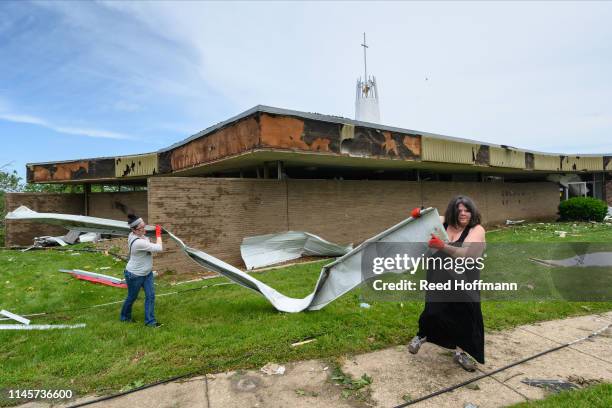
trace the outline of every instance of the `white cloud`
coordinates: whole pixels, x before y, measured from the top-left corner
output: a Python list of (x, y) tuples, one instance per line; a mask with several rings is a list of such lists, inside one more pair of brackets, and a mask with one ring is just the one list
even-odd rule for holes
[(8, 121), (10, 122), (27, 124), (40, 126), (54, 131), (59, 133), (71, 135), (99, 138), (134, 140), (139, 139), (133, 136), (121, 133), (98, 129), (93, 129), (65, 126), (59, 126), (51, 123), (44, 119), (28, 115), (8, 113), (0, 113), (0, 120)]

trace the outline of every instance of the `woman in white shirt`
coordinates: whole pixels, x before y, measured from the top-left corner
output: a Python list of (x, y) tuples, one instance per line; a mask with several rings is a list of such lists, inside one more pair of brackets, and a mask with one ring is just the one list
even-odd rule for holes
[(128, 237), (128, 254), (129, 260), (124, 271), (125, 279), (128, 289), (128, 293), (121, 310), (120, 320), (126, 322), (133, 322), (131, 315), (133, 302), (136, 300), (141, 287), (145, 290), (145, 325), (149, 327), (159, 327), (162, 325), (155, 320), (154, 311), (155, 296), (154, 287), (154, 277), (152, 271), (153, 262), (152, 257), (152, 252), (160, 252), (163, 250), (161, 234), (161, 228), (158, 224), (155, 229), (156, 237), (156, 243), (152, 243), (145, 235), (146, 234), (144, 221), (139, 217), (129, 213), (128, 218), (128, 224), (131, 228), (131, 232)]

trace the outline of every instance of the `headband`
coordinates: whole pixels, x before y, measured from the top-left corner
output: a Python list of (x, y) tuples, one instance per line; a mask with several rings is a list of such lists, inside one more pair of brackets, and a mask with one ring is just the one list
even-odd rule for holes
[(142, 218), (139, 218), (135, 220), (128, 224), (130, 228), (134, 228), (140, 224), (142, 222), (144, 222)]

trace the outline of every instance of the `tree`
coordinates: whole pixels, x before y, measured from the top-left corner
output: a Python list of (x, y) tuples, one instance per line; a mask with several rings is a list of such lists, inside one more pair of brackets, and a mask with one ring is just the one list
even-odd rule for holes
[(23, 187), (21, 183), (21, 179), (14, 169), (13, 172), (3, 171), (3, 169), (6, 166), (0, 167), (0, 192), (11, 192), (20, 191)]

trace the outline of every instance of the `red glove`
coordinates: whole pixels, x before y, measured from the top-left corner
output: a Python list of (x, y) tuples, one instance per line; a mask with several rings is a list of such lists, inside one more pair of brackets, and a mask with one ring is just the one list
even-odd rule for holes
[(428, 242), (428, 246), (431, 248), (435, 248), (440, 250), (444, 249), (445, 245), (444, 241), (443, 241), (432, 233), (431, 235), (432, 237)]
[(155, 228), (155, 232), (156, 238), (160, 238), (161, 236), (161, 227), (160, 225), (156, 225)]
[(419, 207), (415, 207), (411, 212), (411, 217), (414, 218), (419, 218), (421, 215), (421, 209)]

